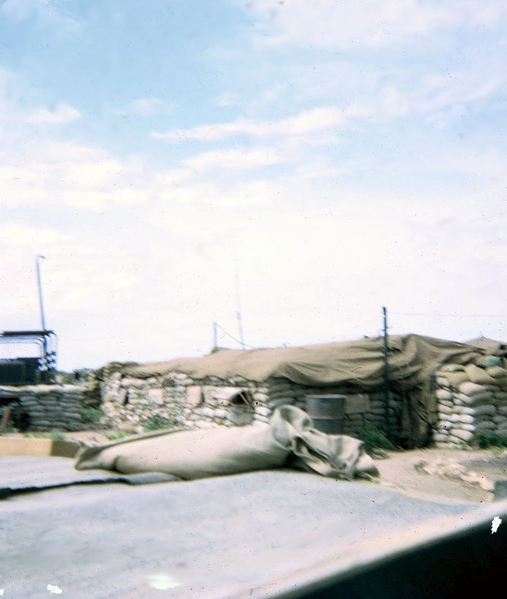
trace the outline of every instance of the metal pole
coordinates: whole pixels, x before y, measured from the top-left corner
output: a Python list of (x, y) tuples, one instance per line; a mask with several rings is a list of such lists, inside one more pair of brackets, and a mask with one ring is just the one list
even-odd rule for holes
[(390, 422), (389, 413), (390, 393), (389, 368), (388, 343), (387, 311), (385, 307), (382, 308), (383, 318), (383, 332), (384, 344), (383, 348), (384, 366), (384, 402), (385, 416), (384, 420), (386, 437), (390, 440)]
[(239, 287), (239, 283), (238, 272), (236, 269), (235, 274), (236, 300), (237, 300), (237, 315), (238, 327), (239, 339), (241, 344), (243, 348), (245, 347), (243, 330), (242, 322), (241, 305)]
[(42, 330), (46, 332), (46, 326), (45, 319), (43, 302), (42, 287), (41, 281), (40, 264), (41, 261), (45, 260), (45, 256), (38, 255), (36, 261), (36, 267), (38, 287), (39, 297), (40, 310), (42, 326)]
[(217, 347), (217, 323), (215, 322), (213, 322), (213, 349), (216, 349)]
[[(45, 260), (45, 256), (38, 255), (36, 261), (36, 267), (38, 287), (40, 309), (42, 329), (45, 333), (46, 329), (46, 324), (45, 320), (43, 300), (41, 279), (40, 266), (41, 261)], [(43, 372), (47, 372), (48, 368), (47, 349), (47, 339), (44, 334), (42, 344), (42, 366)]]

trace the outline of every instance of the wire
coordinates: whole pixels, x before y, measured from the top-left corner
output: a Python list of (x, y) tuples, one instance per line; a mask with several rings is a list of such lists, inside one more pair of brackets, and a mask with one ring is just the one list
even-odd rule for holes
[(507, 314), (486, 315), (484, 314), (444, 314), (412, 313), (402, 313), (390, 312), (390, 315), (399, 316), (407, 316), (430, 317), (446, 317), (469, 318), (507, 318)]
[(250, 348), (251, 349), (256, 349), (255, 347), (248, 345), (242, 342), (231, 335), (217, 323), (215, 321), (215, 325), (224, 333), (233, 340), (241, 345), (241, 346)]

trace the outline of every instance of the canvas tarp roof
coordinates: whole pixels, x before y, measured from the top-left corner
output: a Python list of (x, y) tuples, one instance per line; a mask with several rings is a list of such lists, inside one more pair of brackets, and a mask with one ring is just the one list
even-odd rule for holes
[[(123, 367), (123, 373), (140, 378), (165, 375), (171, 372), (180, 372), (198, 380), (214, 377), (225, 379), (239, 376), (251, 381), (262, 382), (274, 377), (285, 378), (297, 384), (312, 386), (349, 384), (366, 389), (378, 388), (384, 380), (384, 338), (365, 338), (356, 341), (294, 347), (242, 350), (221, 349), (203, 357), (174, 359), (170, 361)], [(466, 344), (417, 335), (389, 336), (389, 375), (391, 381), (404, 382), (408, 387), (420, 385), (443, 363), (453, 360), (462, 363), (472, 359), (478, 350)]]
[[(381, 388), (384, 381), (384, 338), (363, 338), (356, 341), (296, 347), (246, 350), (218, 350), (205, 357), (173, 359), (169, 361), (122, 367), (124, 374), (141, 378), (166, 375), (172, 372), (181, 372), (197, 380), (213, 377), (224, 379), (239, 377), (252, 381), (263, 382), (271, 378), (285, 378), (297, 384), (308, 386), (328, 386), (347, 385), (367, 391)], [(401, 441), (408, 447), (416, 447), (428, 443), (429, 426), (436, 422), (436, 401), (431, 388), (433, 374), (445, 363), (452, 362), (464, 364), (474, 360), (482, 350), (468, 344), (416, 335), (389, 336), (389, 378), (391, 389), (411, 392), (403, 407), (401, 418)]]

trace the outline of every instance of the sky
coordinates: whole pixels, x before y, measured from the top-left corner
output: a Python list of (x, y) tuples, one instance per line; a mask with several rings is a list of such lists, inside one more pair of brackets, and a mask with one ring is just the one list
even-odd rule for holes
[(4, 0), (0, 0), (0, 331), (41, 328), (36, 266), (39, 261), (46, 325), (59, 336), (58, 369), (98, 368), (111, 361), (149, 362), (209, 354), (213, 346), (254, 348), (326, 343), (382, 334), (382, 307), (387, 307), (389, 334), (415, 333), (459, 341), (485, 336), (507, 341), (507, 0), (497, 0)]

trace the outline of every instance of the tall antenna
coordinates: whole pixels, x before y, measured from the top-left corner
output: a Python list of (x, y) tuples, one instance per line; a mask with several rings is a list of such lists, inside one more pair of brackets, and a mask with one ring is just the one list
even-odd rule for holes
[(235, 271), (235, 281), (236, 299), (237, 313), (238, 329), (239, 339), (243, 349), (245, 346), (243, 330), (241, 308), (241, 304), (239, 288), (239, 281), (238, 268)]
[(218, 340), (217, 327), (217, 323), (215, 322), (213, 322), (213, 349), (216, 349), (218, 346)]

